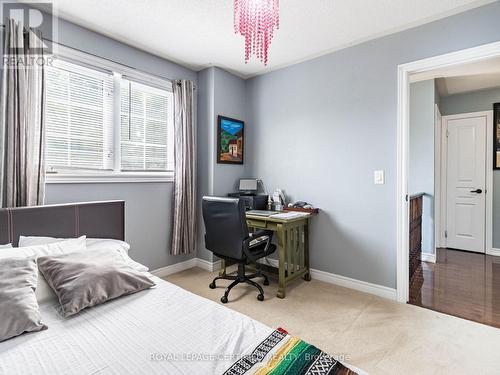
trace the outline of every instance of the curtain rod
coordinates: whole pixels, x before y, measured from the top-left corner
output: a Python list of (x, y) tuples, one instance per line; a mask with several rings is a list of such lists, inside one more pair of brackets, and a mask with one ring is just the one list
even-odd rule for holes
[[(43, 40), (53, 43), (61, 45), (65, 47), (70, 48), (83, 53), (109, 61), (113, 63), (118, 64), (137, 71), (143, 73), (145, 72), (137, 68), (117, 61), (88, 52), (59, 42), (56, 42), (52, 40), (47, 38), (43, 38)], [(146, 72), (149, 75), (156, 77), (160, 79), (172, 81), (172, 82), (177, 81), (177, 79), (173, 79), (152, 73)], [(194, 90), (198, 89), (195, 83), (193, 86)], [(4, 24), (0, 24), (3, 29), (7, 26)], [(22, 31), (24, 34), (28, 33), (27, 29)], [(153, 56), (157, 57), (161, 59), (162, 58), (154, 55)], [(146, 53), (148, 52), (142, 51)], [(134, 48), (136, 47), (131, 47)]]

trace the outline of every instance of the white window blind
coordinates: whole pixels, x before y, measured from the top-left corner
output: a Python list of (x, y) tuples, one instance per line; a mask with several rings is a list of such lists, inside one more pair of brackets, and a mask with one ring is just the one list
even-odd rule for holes
[(172, 147), (168, 147), (172, 137), (169, 133), (169, 125), (171, 114), (172, 96), (171, 92), (124, 79), (121, 82), (120, 135), (121, 163), (121, 171), (163, 171), (172, 170)]
[(107, 73), (57, 59), (52, 66), (47, 66), (46, 85), (46, 108), (45, 112), (46, 128), (46, 155), (48, 167), (52, 169), (67, 168), (76, 169), (113, 170), (113, 76), (111, 72)]

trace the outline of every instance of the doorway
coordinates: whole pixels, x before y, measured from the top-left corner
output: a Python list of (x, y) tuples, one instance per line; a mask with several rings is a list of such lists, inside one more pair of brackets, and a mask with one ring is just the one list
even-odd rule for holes
[[(429, 193), (423, 189), (417, 196), (423, 197), (423, 215), (430, 215), (431, 221), (421, 221), (422, 233), (422, 266), (415, 277), (426, 280), (428, 286), (445, 288), (450, 294), (461, 288), (466, 290), (468, 286), (479, 288), (469, 292), (477, 294), (479, 290), (484, 291), (485, 300), (499, 299), (500, 285), (494, 288), (493, 279), (498, 280), (498, 258), (484, 255), (495, 253), (492, 242), (493, 203), (493, 127), (492, 104), (488, 110), (465, 111), (440, 114), (437, 99), (433, 124), (433, 143), (426, 145), (427, 154), (432, 155), (432, 165), (427, 162), (425, 170), (432, 170), (433, 179)], [(409, 182), (412, 169), (410, 143), (411, 130), (410, 123), (413, 119), (411, 111), (410, 88), (412, 83), (439, 78), (446, 69), (458, 71), (464, 67), (469, 70), (471, 64), (483, 63), (489, 59), (500, 59), (500, 42), (399, 66), (398, 137), (398, 277), (397, 283), (398, 301), (410, 302), (409, 244), (410, 232), (409, 211), (411, 196), (414, 192)], [(443, 275), (450, 275), (454, 273), (463, 279), (465, 287), (455, 280), (450, 284), (455, 287), (444, 287)], [(485, 312), (500, 322), (500, 311), (492, 310), (484, 306)], [(468, 266), (473, 275), (471, 280), (461, 268)], [(484, 264), (483, 269), (477, 268), (477, 273), (472, 264)], [(464, 318), (482, 321), (481, 318), (464, 316)], [(418, 227), (418, 219), (412, 225)], [(457, 305), (457, 301), (451, 301), (451, 305)], [(425, 229), (431, 234), (426, 236)], [(433, 298), (442, 297), (434, 294)], [(468, 258), (476, 256), (481, 258)]]

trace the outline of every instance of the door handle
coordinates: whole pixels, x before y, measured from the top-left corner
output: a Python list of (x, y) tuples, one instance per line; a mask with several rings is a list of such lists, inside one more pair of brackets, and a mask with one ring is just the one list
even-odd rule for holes
[(470, 191), (470, 193), (474, 193), (481, 194), (482, 193), (482, 189), (478, 189)]

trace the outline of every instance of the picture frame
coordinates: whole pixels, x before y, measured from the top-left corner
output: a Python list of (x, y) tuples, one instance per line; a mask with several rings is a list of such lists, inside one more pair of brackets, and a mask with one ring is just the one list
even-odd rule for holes
[(222, 164), (244, 164), (244, 131), (245, 125), (244, 121), (220, 115), (218, 115), (217, 120), (217, 163)]
[(493, 147), (493, 169), (497, 170), (500, 169), (500, 103), (493, 103), (493, 110), (494, 114), (493, 119), (494, 128), (493, 135), (494, 133), (493, 142), (494, 142)]

